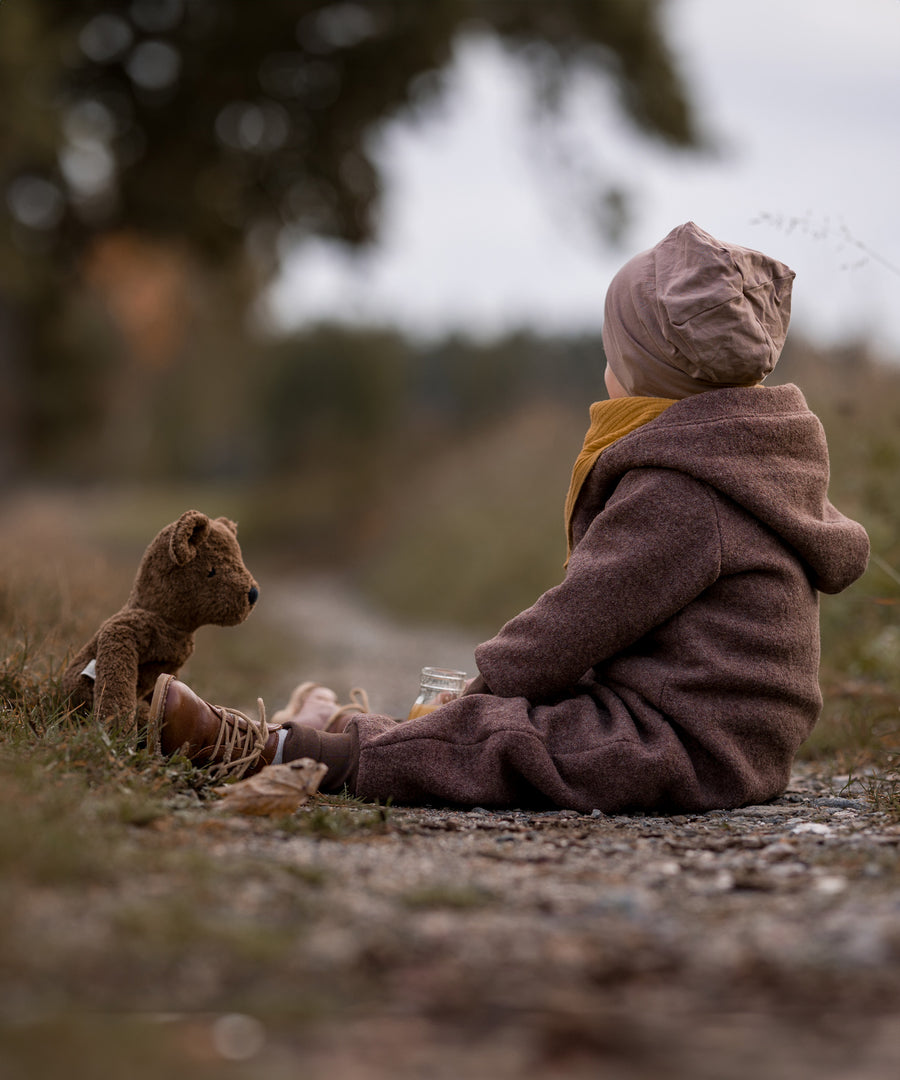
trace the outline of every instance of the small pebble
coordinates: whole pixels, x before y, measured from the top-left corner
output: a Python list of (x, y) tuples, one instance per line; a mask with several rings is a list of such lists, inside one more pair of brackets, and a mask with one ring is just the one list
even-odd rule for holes
[(784, 841), (777, 841), (761, 849), (760, 854), (762, 857), (773, 860), (789, 858), (793, 858), (796, 854), (794, 847)]
[(848, 883), (846, 878), (838, 875), (826, 875), (815, 880), (814, 885), (815, 890), (824, 895), (837, 895), (846, 889)]
[(822, 797), (814, 800), (814, 805), (842, 809), (850, 809), (863, 811), (868, 809), (868, 805), (864, 802), (860, 800), (843, 798), (844, 797)]
[(829, 836), (833, 835), (833, 830), (830, 826), (823, 823), (809, 822), (799, 822), (790, 829), (790, 833), (794, 835), (809, 834), (823, 836)]

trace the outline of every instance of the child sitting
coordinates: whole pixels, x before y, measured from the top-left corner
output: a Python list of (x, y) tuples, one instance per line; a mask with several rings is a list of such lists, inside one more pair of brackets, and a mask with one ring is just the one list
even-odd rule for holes
[(719, 241), (689, 222), (621, 268), (607, 292), (603, 333), (609, 399), (591, 406), (591, 425), (573, 472), (566, 507), (570, 552), (565, 577), (474, 652), (479, 673), (461, 697), (414, 721), (369, 714), (341, 715), (342, 730), (323, 731), (327, 718), (309, 715), (272, 727), (202, 701), (170, 676), (160, 677), (150, 723), (165, 753), (186, 746), (198, 761), (232, 759), (241, 771), (305, 755), (329, 766), (322, 787), (395, 802), (620, 811), (700, 812), (769, 800), (785, 791), (795, 754), (820, 715), (818, 592), (837, 593), (858, 578), (867, 566), (868, 541), (863, 527), (840, 514), (827, 499), (829, 472), (825, 434), (796, 385), (760, 386), (778, 359), (788, 327), (793, 271), (757, 251)]

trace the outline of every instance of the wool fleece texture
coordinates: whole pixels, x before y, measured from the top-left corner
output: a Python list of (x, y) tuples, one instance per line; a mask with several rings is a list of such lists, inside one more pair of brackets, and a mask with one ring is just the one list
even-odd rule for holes
[(812, 729), (820, 712), (818, 592), (837, 593), (863, 574), (869, 547), (864, 529), (838, 512), (827, 499), (828, 461), (824, 432), (796, 386), (715, 389), (684, 398), (602, 451), (580, 489), (572, 520), (573, 547), (565, 578), (475, 651), (479, 675), (465, 696), (420, 719), (400, 723), (375, 714), (352, 718), (360, 747), (356, 793), (371, 798), (498, 807), (550, 806), (611, 813), (625, 811), (700, 812), (769, 800), (785, 791), (796, 750)]

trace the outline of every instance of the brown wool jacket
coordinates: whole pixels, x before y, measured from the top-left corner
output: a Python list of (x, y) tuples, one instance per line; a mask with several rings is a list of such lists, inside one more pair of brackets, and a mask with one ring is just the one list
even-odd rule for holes
[(796, 750), (812, 729), (820, 712), (818, 592), (837, 593), (864, 573), (869, 543), (863, 527), (840, 514), (827, 500), (828, 460), (824, 432), (795, 385), (772, 388), (728, 388), (687, 397), (603, 452), (580, 492), (573, 520), (574, 547), (565, 578), (475, 651), (480, 676), (468, 695), (420, 720), (397, 725), (383, 717), (358, 717), (360, 756), (357, 792), (402, 801), (446, 801), (471, 805), (556, 805), (581, 810), (702, 811), (764, 801), (784, 792)]

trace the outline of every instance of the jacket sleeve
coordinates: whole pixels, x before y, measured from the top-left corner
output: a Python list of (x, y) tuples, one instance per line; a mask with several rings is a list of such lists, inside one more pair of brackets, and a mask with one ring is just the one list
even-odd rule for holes
[(636, 469), (626, 473), (571, 555), (565, 579), (502, 628), (498, 635), (477, 647), (475, 657), (483, 681), (494, 695), (539, 701), (558, 697), (574, 687), (591, 668), (627, 648), (682, 609), (717, 579), (721, 564), (721, 548), (715, 499), (705, 484), (676, 471), (663, 469)]

